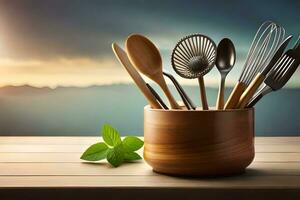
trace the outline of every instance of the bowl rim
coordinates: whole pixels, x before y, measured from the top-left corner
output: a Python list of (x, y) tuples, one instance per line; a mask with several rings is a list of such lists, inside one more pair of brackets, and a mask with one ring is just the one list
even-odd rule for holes
[[(201, 107), (197, 107), (196, 110), (191, 110), (181, 109), (183, 110), (177, 109), (171, 109), (167, 110), (155, 108), (151, 108), (149, 104), (145, 106), (144, 107), (144, 111), (159, 112), (182, 112), (186, 113), (193, 112), (203, 112), (214, 113), (231, 112), (246, 112), (253, 111), (256, 109), (253, 107), (249, 108), (237, 109), (231, 109), (221, 110), (211, 109), (215, 107), (209, 107), (210, 109), (208, 110), (200, 110)], [(180, 106), (183, 107), (185, 106)]]

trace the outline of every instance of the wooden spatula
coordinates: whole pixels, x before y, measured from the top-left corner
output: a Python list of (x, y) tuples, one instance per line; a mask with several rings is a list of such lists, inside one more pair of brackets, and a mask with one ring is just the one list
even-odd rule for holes
[(144, 95), (148, 101), (151, 107), (154, 108), (160, 109), (162, 108), (158, 102), (156, 100), (154, 96), (150, 91), (146, 84), (146, 83), (141, 76), (137, 71), (132, 65), (129, 60), (127, 55), (125, 51), (115, 43), (113, 43), (112, 46), (112, 48), (116, 57), (117, 57), (119, 61), (124, 67), (132, 78), (140, 90)]

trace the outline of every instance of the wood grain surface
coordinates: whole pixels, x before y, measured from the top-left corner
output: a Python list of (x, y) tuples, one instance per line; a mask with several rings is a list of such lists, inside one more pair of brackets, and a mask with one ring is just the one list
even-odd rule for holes
[(300, 137), (259, 137), (255, 139), (256, 156), (253, 163), (247, 168), (246, 173), (239, 176), (216, 178), (185, 178), (166, 176), (155, 173), (144, 161), (123, 165), (118, 168), (112, 168), (104, 162), (93, 164), (82, 162), (79, 158), (81, 152), (91, 144), (99, 141), (99, 137), (0, 137), (0, 200), (15, 199), (84, 199), (95, 197), (113, 199), (197, 199), (205, 198), (228, 199), (300, 199)]
[(170, 111), (151, 109), (148, 105), (144, 109), (144, 131), (145, 139), (144, 158), (148, 164), (152, 166), (154, 171), (166, 174), (185, 176), (222, 176), (243, 173), (248, 165), (253, 161), (254, 155), (254, 109), (232, 110), (214, 110), (178, 111), (174, 110)]

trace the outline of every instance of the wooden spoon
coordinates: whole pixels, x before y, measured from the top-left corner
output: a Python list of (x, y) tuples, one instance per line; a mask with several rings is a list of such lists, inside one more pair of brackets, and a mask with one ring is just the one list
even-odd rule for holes
[(162, 109), (161, 108), (161, 107), (157, 102), (155, 98), (147, 86), (146, 83), (141, 76), (131, 64), (125, 51), (115, 43), (113, 43), (112, 46), (114, 53), (119, 61), (124, 67), (132, 78), (140, 90), (144, 95), (148, 101), (152, 108)]
[(141, 35), (133, 34), (128, 37), (126, 41), (126, 48), (128, 56), (133, 65), (142, 73), (157, 83), (161, 87), (164, 92), (170, 103), (171, 108), (176, 109), (180, 109), (180, 107), (175, 100), (167, 86), (167, 85), (163, 76), (162, 63), (161, 55), (155, 45), (147, 38)]

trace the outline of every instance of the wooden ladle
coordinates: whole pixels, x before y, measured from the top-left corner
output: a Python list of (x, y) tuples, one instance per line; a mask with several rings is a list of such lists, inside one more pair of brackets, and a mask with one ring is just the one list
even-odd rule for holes
[(170, 105), (172, 109), (180, 109), (180, 107), (175, 100), (167, 86), (167, 85), (163, 76), (162, 63), (161, 55), (155, 45), (147, 38), (141, 35), (133, 34), (128, 37), (125, 44), (128, 56), (133, 65), (142, 73), (157, 83), (161, 88), (164, 92), (169, 101)]

